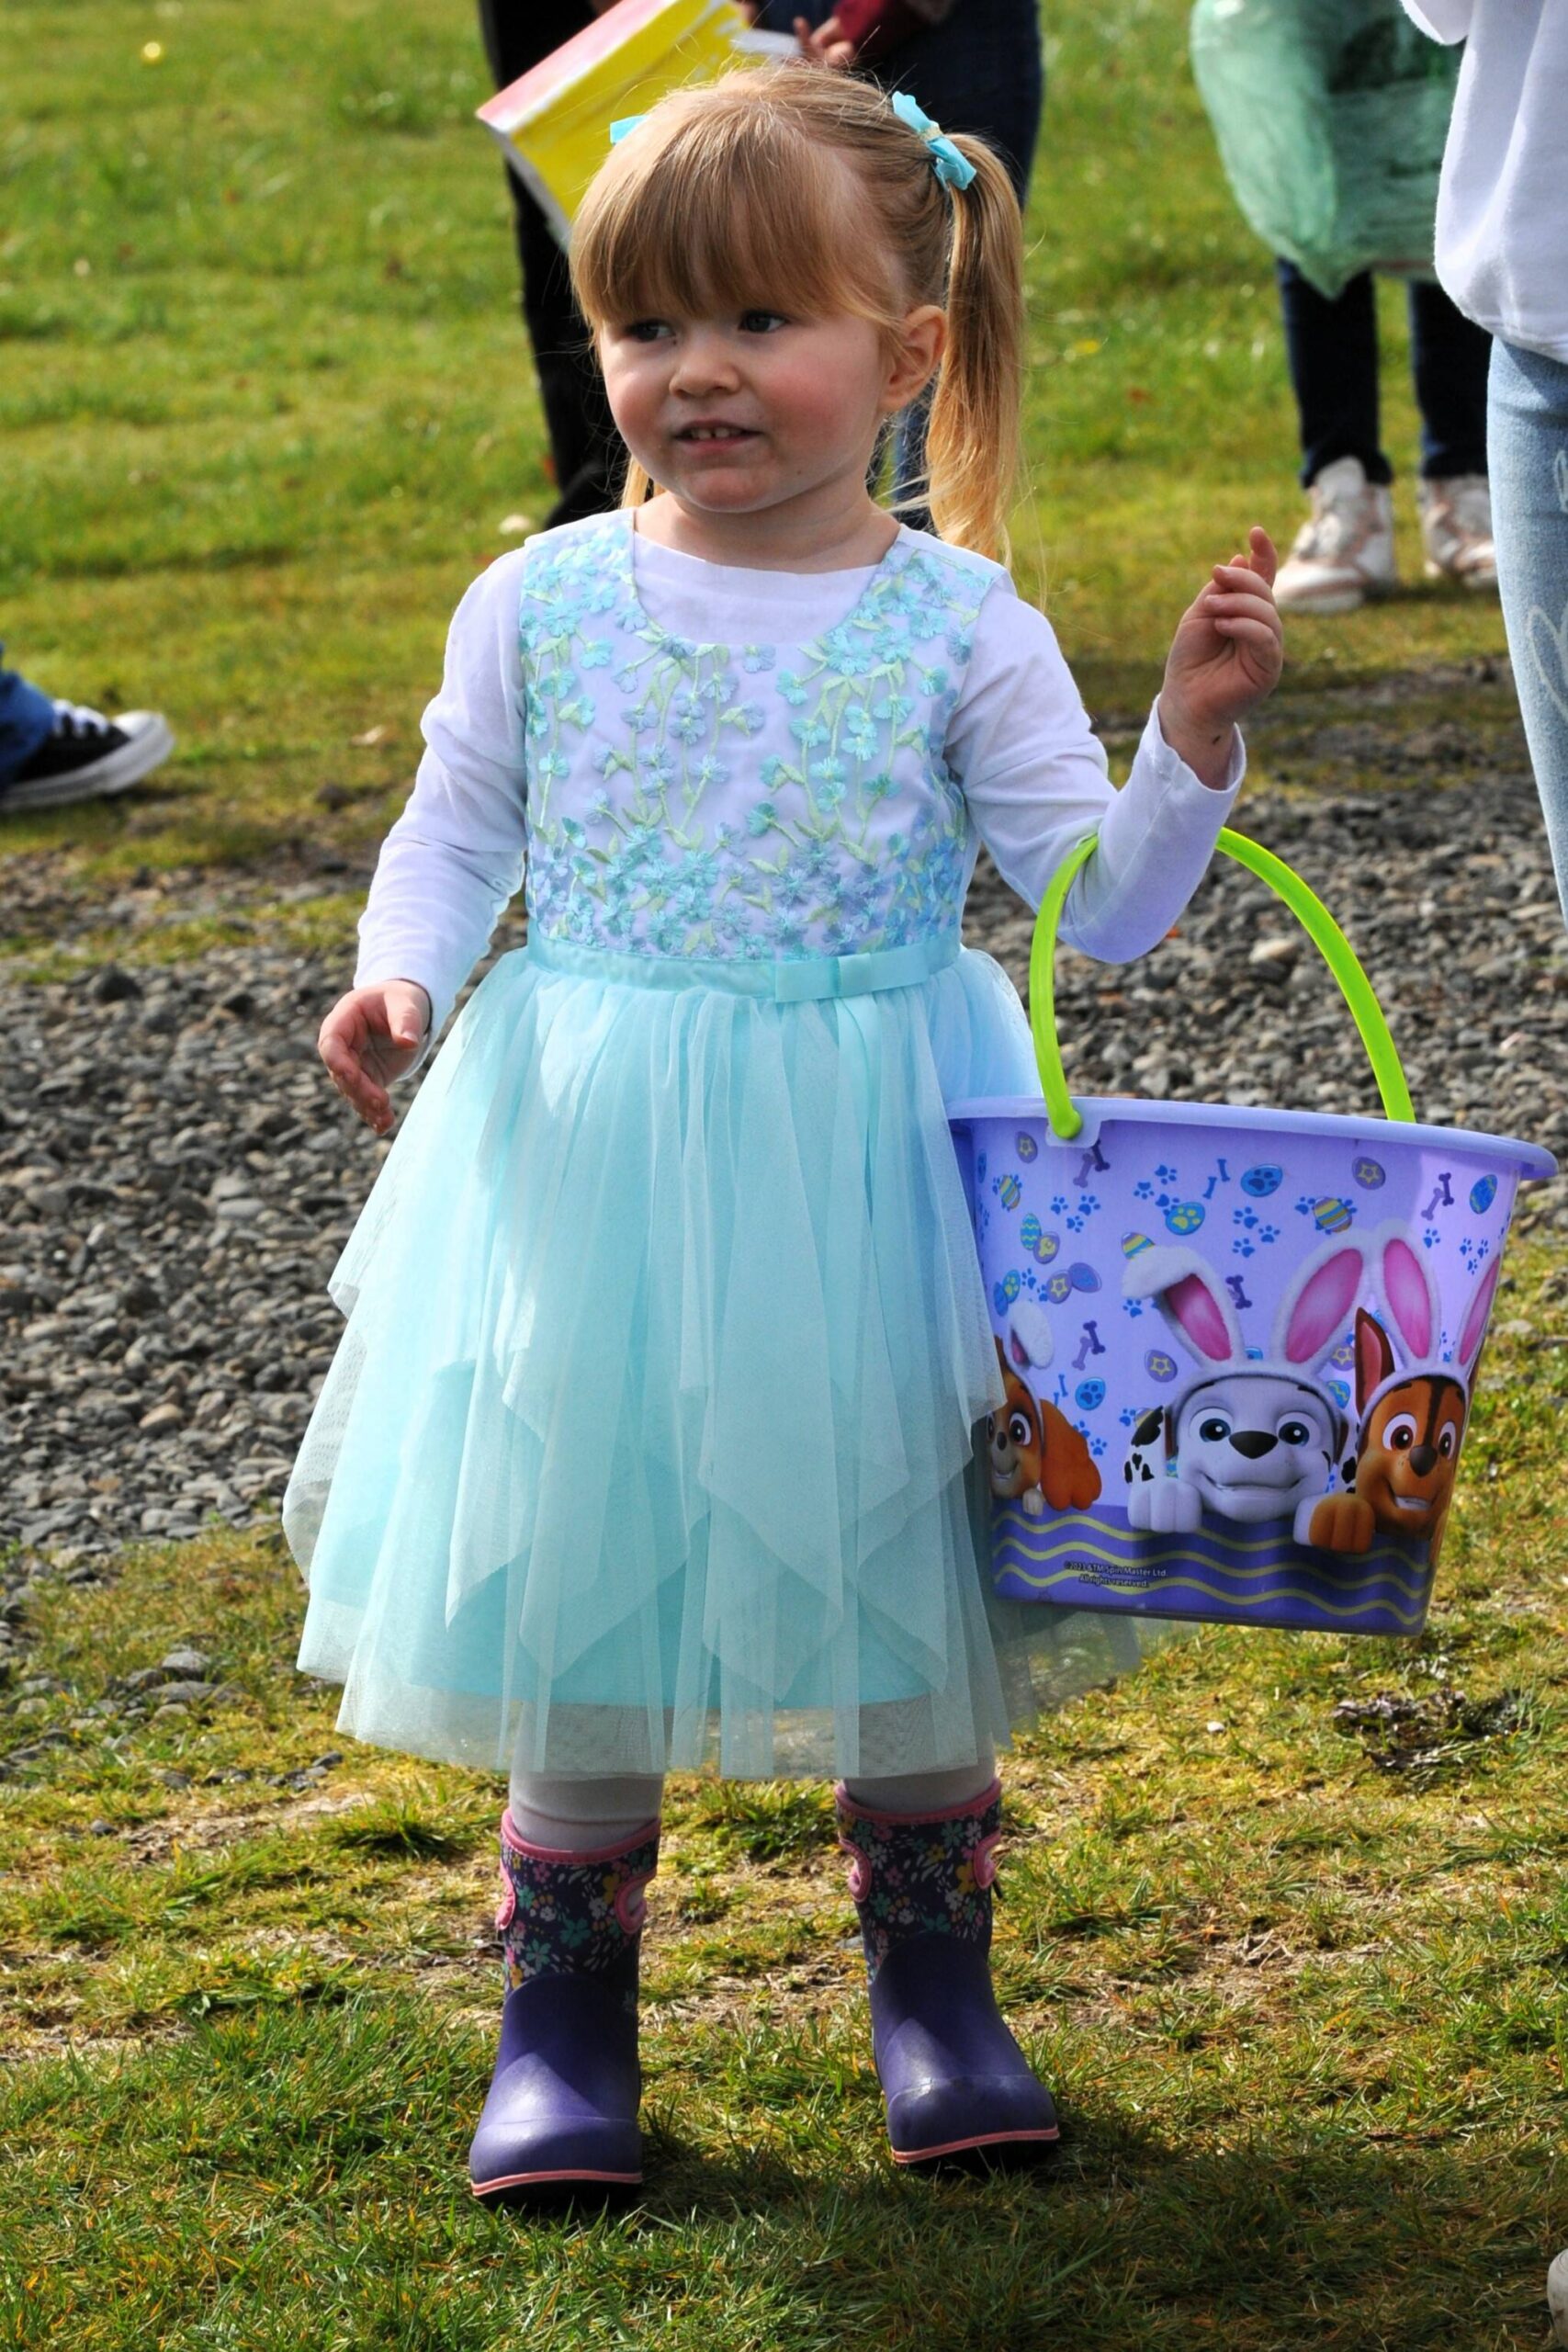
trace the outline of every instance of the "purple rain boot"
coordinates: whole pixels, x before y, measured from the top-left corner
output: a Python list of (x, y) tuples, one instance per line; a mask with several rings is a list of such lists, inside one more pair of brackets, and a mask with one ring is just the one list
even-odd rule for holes
[(472, 2192), (491, 2205), (519, 2203), (582, 2187), (636, 2186), (643, 2179), (638, 2124), (637, 1978), (639, 1939), (646, 1911), (644, 1889), (657, 1868), (659, 1822), (613, 1847), (583, 1855), (532, 1847), (520, 1838), (507, 1810), (501, 1826), (502, 1901), (495, 1924), (502, 1930), (507, 1984), (495, 2070), (468, 2157)]
[(989, 1973), (995, 1851), (1000, 1837), (1000, 1783), (966, 1804), (934, 1815), (908, 1816), (861, 1808), (841, 1784), (837, 1791), (840, 1847), (851, 1856), (850, 1886), (859, 1915), (869, 1977), (874, 2061), (885, 2096), (889, 2140), (897, 2164), (915, 2165), (996, 2151), (998, 2161), (1032, 2161), (1059, 2138), (1052, 2097), (1032, 2073), (997, 2007)]

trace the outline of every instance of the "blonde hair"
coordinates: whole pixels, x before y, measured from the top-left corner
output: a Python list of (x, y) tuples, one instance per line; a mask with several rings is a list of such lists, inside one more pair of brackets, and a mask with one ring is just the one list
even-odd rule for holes
[[(1018, 461), (1023, 328), (1021, 232), (1018, 204), (1003, 165), (983, 141), (961, 135), (953, 141), (976, 173), (962, 192), (937, 180), (931, 146), (896, 114), (881, 90), (843, 74), (804, 65), (733, 73), (714, 84), (671, 93), (611, 153), (589, 187), (574, 225), (570, 261), (579, 304), (595, 332), (644, 316), (705, 316), (761, 306), (812, 318), (851, 313), (872, 320), (894, 351), (908, 310), (931, 303), (945, 311), (948, 331), (927, 435), (930, 513), (942, 537), (987, 554), (1006, 556), (1008, 514)], [(629, 467), (624, 503), (639, 503), (650, 485), (635, 460)]]

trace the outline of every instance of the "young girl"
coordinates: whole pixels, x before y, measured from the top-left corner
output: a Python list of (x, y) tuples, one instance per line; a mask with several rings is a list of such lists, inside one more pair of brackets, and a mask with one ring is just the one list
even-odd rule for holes
[[(1099, 837), (1066, 910), (1074, 944), (1112, 960), (1153, 946), (1197, 885), (1240, 780), (1236, 717), (1273, 685), (1280, 657), (1269, 540), (1216, 571), (1181, 622), (1129, 783), (1117, 794), (1049, 628), (997, 564), (1018, 422), (1021, 308), (1020, 215), (998, 161), (869, 86), (799, 66), (671, 96), (615, 145), (578, 219), (572, 270), (632, 463), (625, 509), (547, 533), (492, 566), (460, 605), (414, 793), (379, 859), (355, 978), (320, 1035), (333, 1081), (377, 1132), (526, 870), (530, 936), (476, 992), (412, 1107), (333, 1279), (349, 1322), (289, 1484), (285, 1525), (311, 1588), (299, 1665), (345, 1685), (340, 1724), (362, 1739), (511, 1773), (501, 1841), (506, 1991), (498, 2061), (469, 2162), (481, 2198), (640, 2179), (636, 1966), (665, 1770), (714, 1759), (731, 1776), (835, 1773), (869, 1967), (874, 2052), (899, 2162), (1055, 2139), (1055, 2111), (995, 2008), (987, 1960), (1000, 1802), (994, 1751), (1039, 1702), (1100, 1673), (1131, 1621), (999, 1606), (987, 1591), (987, 1495), (973, 1435), (1003, 1391), (943, 1102), (1037, 1091), (1028, 1025), (998, 964), (958, 942), (978, 840), (1032, 905), (1074, 844)], [(930, 495), (942, 539), (901, 528), (864, 488), (878, 430), (935, 375)]]

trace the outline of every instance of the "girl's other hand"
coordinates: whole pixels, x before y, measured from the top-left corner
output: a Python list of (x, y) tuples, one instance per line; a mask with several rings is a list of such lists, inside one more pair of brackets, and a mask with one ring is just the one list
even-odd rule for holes
[(1180, 618), (1168, 659), (1158, 708), (1165, 739), (1208, 786), (1223, 786), (1231, 765), (1235, 723), (1275, 688), (1283, 665), (1283, 630), (1271, 590), (1278, 566), (1277, 552), (1266, 531), (1255, 526), (1249, 533), (1249, 554), (1214, 567), (1211, 581)]
[(394, 980), (355, 989), (342, 997), (321, 1023), (317, 1048), (336, 1089), (374, 1132), (384, 1135), (394, 1122), (388, 1087), (416, 1061), (431, 1021), (431, 1002), (425, 989), (414, 982)]

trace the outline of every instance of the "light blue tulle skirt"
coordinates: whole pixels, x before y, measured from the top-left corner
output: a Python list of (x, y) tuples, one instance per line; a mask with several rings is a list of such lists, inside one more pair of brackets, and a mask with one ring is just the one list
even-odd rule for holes
[(1132, 1665), (1157, 1630), (1143, 1620), (998, 1602), (989, 1591), (987, 1498), (974, 1428), (1004, 1396), (944, 1102), (1035, 1091), (1033, 1053), (1017, 993), (992, 958), (947, 942), (825, 966), (680, 966), (540, 941), (499, 961), (468, 1003), (410, 1110), (331, 1283), (348, 1322), (288, 1486), (284, 1526), (310, 1588), (299, 1667), (344, 1686), (340, 1728), (368, 1742), (483, 1767), (617, 1775), (716, 1763), (728, 1775), (895, 1774), (970, 1763), (1039, 1710)]

